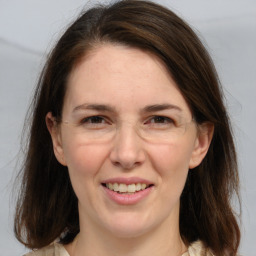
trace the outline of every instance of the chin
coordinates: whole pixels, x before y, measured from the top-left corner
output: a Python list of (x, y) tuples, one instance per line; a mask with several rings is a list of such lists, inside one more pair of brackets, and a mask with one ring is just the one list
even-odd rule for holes
[(141, 228), (142, 227), (135, 227), (135, 225), (134, 224), (132, 228), (131, 224), (130, 226), (127, 225), (125, 226), (112, 227), (111, 229), (111, 232), (115, 237), (120, 238), (134, 238), (139, 237), (144, 235), (149, 231), (145, 227)]
[(150, 221), (145, 218), (142, 218), (141, 213), (140, 216), (131, 214), (121, 214), (121, 215), (113, 217), (112, 218), (111, 222), (109, 223), (108, 224), (106, 228), (115, 236), (121, 238), (132, 238), (144, 235), (156, 226), (157, 224), (154, 225), (152, 222), (150, 225)]

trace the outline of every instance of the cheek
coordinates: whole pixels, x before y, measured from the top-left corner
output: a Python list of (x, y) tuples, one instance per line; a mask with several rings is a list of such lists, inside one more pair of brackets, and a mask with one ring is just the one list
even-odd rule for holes
[(181, 144), (163, 145), (155, 147), (150, 147), (151, 163), (153, 164), (153, 168), (158, 172), (159, 176), (159, 182), (162, 186), (163, 190), (168, 192), (163, 194), (166, 196), (165, 200), (170, 200), (170, 196), (177, 199), (179, 198), (185, 184), (189, 168), (189, 161), (192, 153), (192, 149)]
[(170, 171), (188, 170), (189, 166), (189, 162), (191, 157), (192, 151), (192, 147), (187, 147), (189, 146), (184, 147), (181, 143), (179, 144), (173, 144), (163, 145), (151, 146), (149, 150), (150, 150), (150, 152), (151, 160), (157, 170), (164, 172), (170, 173)]
[(107, 148), (102, 145), (98, 145), (82, 144), (74, 140), (67, 143), (65, 144), (63, 148), (64, 148), (64, 154), (70, 174), (76, 176), (92, 176), (96, 174), (97, 174), (106, 158), (108, 153)]
[(106, 158), (106, 154), (107, 150), (106, 147), (97, 145), (82, 145), (77, 143), (73, 140), (65, 144), (64, 149), (64, 153), (72, 185), (80, 203), (86, 202), (86, 204), (94, 198), (94, 190), (98, 185), (98, 174)]

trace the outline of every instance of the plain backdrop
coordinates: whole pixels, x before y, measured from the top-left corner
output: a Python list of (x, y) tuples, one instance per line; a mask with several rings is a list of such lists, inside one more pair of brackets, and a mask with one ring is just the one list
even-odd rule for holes
[[(0, 255), (7, 256), (23, 255), (25, 248), (16, 241), (13, 234), (13, 223), (14, 203), (12, 196), (14, 178), (19, 168), (18, 158), (23, 156), (19, 152), (25, 114), (37, 79), (47, 54), (56, 40), (68, 25), (78, 14), (83, 8), (87, 8), (100, 1), (64, 0), (0, 0), (0, 249)], [(229, 110), (234, 128), (238, 153), (240, 169), (242, 202), (242, 240), (240, 249), (241, 255), (256, 256), (256, 190), (255, 186), (256, 174), (255, 162), (256, 158), (256, 33), (256, 0), (217, 0), (213, 1), (205, 0), (160, 0), (154, 1), (169, 7), (186, 20), (197, 32), (209, 51), (216, 65), (226, 96), (226, 104)]]

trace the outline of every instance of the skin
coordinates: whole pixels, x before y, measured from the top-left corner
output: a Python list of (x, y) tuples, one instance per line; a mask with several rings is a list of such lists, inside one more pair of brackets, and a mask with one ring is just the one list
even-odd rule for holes
[[(78, 198), (79, 206), (80, 233), (73, 243), (65, 246), (71, 256), (86, 255), (95, 255), (99, 256), (110, 255), (163, 255), (173, 256), (180, 255), (187, 250), (181, 239), (179, 229), (179, 206), (180, 198), (186, 179), (189, 170), (199, 165), (207, 152), (213, 132), (212, 126), (198, 127), (194, 122), (190, 123), (192, 116), (191, 111), (175, 83), (160, 60), (151, 54), (140, 50), (119, 45), (104, 44), (96, 47), (76, 65), (70, 76), (64, 102), (62, 124), (56, 124), (52, 115), (48, 113), (46, 117), (47, 126), (52, 137), (55, 155), (59, 162), (68, 168), (74, 190)], [(158, 124), (144, 121), (153, 115), (170, 116), (174, 110), (167, 109), (148, 113), (140, 111), (150, 105), (171, 103), (179, 108), (178, 115), (189, 124), (183, 134), (176, 139), (158, 142), (148, 141), (140, 135), (136, 127), (148, 127), (153, 130), (163, 126), (166, 122)], [(153, 186), (149, 194), (137, 203), (129, 205), (121, 205), (112, 200), (107, 196), (101, 183), (107, 179), (117, 178), (126, 178), (137, 177), (148, 180)], [(95, 132), (103, 132), (113, 126), (115, 128), (106, 139), (96, 140), (86, 140), (84, 134), (78, 129), (91, 129)], [(102, 104), (112, 107), (111, 111), (79, 109), (76, 113), (75, 108), (85, 104)], [(95, 124), (87, 123), (82, 127), (78, 125), (81, 119), (91, 115), (103, 116), (107, 119)]]

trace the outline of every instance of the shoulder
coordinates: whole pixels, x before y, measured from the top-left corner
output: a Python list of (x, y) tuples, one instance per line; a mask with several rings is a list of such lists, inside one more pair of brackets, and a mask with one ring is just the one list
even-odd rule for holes
[(207, 248), (204, 246), (203, 242), (198, 240), (198, 241), (193, 242), (188, 248), (188, 255), (191, 256), (214, 256), (214, 255), (209, 248)]
[(65, 249), (64, 246), (58, 243), (54, 243), (50, 245), (40, 249), (32, 251), (24, 255), (25, 256), (69, 256), (69, 255)]

